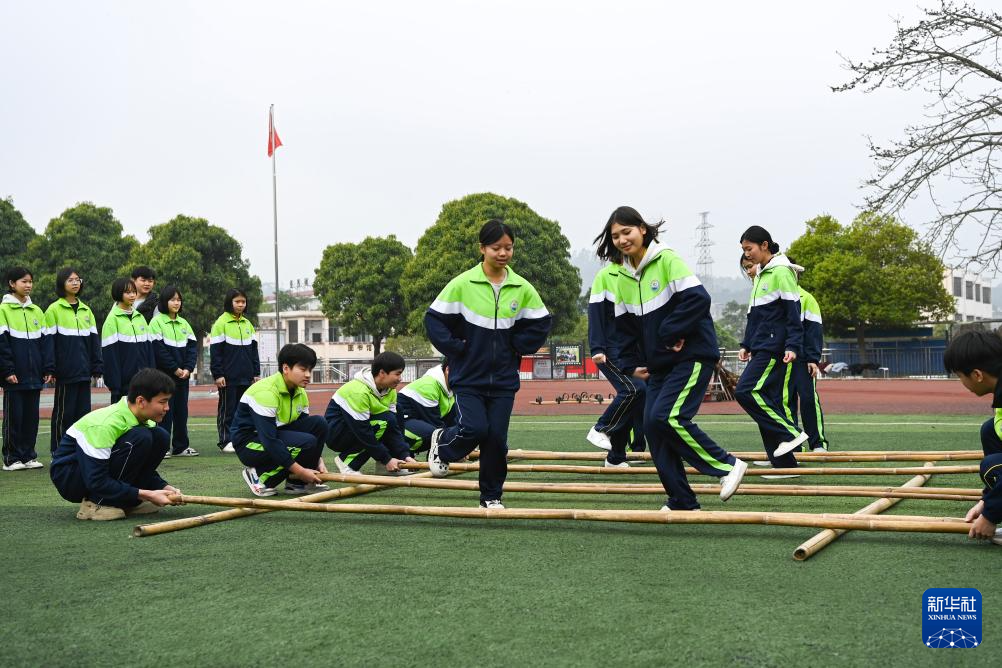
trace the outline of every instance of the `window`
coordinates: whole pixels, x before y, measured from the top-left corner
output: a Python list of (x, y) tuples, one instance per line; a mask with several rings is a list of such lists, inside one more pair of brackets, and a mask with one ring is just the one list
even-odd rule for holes
[(347, 346), (347, 350), (350, 352), (351, 352), (355, 349), (354, 348), (353, 344), (349, 343)]
[(953, 277), (953, 296), (958, 297), (962, 297), (962, 281), (961, 277)]
[(322, 334), (319, 332), (313, 332), (311, 335), (311, 342), (314, 343), (321, 343), (322, 341)]
[(298, 324), (299, 324), (298, 320), (288, 320), (288, 334), (290, 343), (299, 343)]
[(974, 284), (974, 301), (979, 302), (981, 301), (981, 290), (982, 286), (979, 284)]
[(328, 342), (336, 342), (338, 338), (339, 334), (338, 330), (335, 326), (328, 324)]
[(966, 281), (965, 285), (966, 289), (966, 297), (969, 301), (973, 299), (973, 289), (974, 285), (972, 281)]
[(986, 304), (991, 304), (991, 288), (988, 286), (983, 286), (983, 297), (982, 302)]
[(971, 322), (975, 321), (975, 317), (972, 315), (967, 315), (966, 318), (967, 322)]
[(963, 317), (961, 314), (957, 313), (956, 313), (954, 317), (954, 320), (957, 322), (961, 322), (963, 321)]

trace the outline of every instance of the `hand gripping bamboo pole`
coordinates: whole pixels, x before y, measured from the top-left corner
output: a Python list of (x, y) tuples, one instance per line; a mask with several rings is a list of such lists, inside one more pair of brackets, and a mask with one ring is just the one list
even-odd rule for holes
[[(797, 547), (793, 555), (794, 560), (803, 561), (818, 553), (846, 532), (846, 530), (836, 529), (825, 529)], [(854, 515), (876, 515), (892, 507), (900, 501), (900, 497), (895, 498), (891, 497), (878, 500), (855, 512)], [(931, 478), (931, 474), (917, 475), (902, 485), (900, 489), (921, 487)], [(924, 465), (931, 469), (935, 468), (934, 462), (928, 462)]]
[[(799, 467), (795, 468), (774, 468), (748, 469), (744, 476), (781, 475), (785, 474), (816, 475), (914, 475), (923, 473), (922, 467), (838, 467), (820, 468)], [(509, 464), (507, 468), (508, 472), (530, 472), (617, 475), (657, 474), (656, 467), (632, 467), (628, 468), (589, 466), (518, 464)], [(979, 465), (957, 465), (937, 467), (936, 474), (966, 474), (979, 472)], [(449, 463), (450, 471), (456, 472), (479, 471), (479, 463)], [(407, 464), (400, 464), (401, 468), (409, 470), (428, 470), (428, 465), (425, 461)], [(694, 468), (686, 467), (686, 474), (700, 474)]]
[[(842, 451), (822, 453), (809, 452), (795, 452), (797, 459), (802, 462), (848, 462), (943, 461), (980, 461), (983, 457), (983, 451), (965, 451)], [(509, 451), (507, 457), (511, 459), (554, 461), (564, 460), (579, 461), (601, 461), (607, 458), (606, 452), (576, 452), (514, 449)], [(762, 451), (756, 452), (732, 452), (734, 456), (747, 461), (768, 461), (767, 455)], [(625, 454), (629, 461), (651, 461), (650, 453), (646, 452)]]

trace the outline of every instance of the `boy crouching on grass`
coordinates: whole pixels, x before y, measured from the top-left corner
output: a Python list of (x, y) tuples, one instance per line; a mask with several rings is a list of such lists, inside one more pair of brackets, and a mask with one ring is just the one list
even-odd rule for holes
[(123, 519), (128, 515), (156, 513), (162, 506), (173, 505), (170, 495), (181, 492), (161, 478), (156, 470), (168, 450), (170, 435), (157, 425), (167, 413), (175, 381), (156, 369), (146, 368), (136, 373), (129, 383), (127, 395), (116, 403), (89, 413), (72, 425), (59, 442), (52, 458), (50, 476), (59, 494), (66, 500), (80, 503), (77, 519), (99, 521)]
[(944, 365), (947, 371), (956, 375), (967, 389), (979, 397), (993, 392), (994, 416), (983, 423), (981, 430), (981, 443), (985, 455), (981, 463), (980, 474), (985, 487), (982, 498), (967, 514), (966, 521), (974, 523), (968, 537), (978, 539), (991, 539), (993, 543), (1002, 545), (1002, 529), (997, 528), (1002, 518), (1002, 384), (998, 381), (1002, 373), (1002, 339), (995, 333), (971, 329), (956, 336), (944, 352)]
[(374, 358), (370, 368), (357, 373), (354, 378), (336, 391), (329, 403), (325, 416), (329, 429), (327, 445), (340, 455), (334, 460), (340, 473), (358, 473), (370, 456), (377, 461), (377, 473), (400, 475), (407, 475), (407, 471), (399, 468), (400, 463), (416, 463), (404, 438), (402, 426), (396, 411), (397, 393), (395, 389), (399, 383), (405, 366), (404, 358), (395, 352), (384, 352)]
[(283, 491), (289, 494), (302, 494), (329, 489), (317, 475), (323, 471), (321, 456), (327, 433), (327, 424), (321, 416), (309, 416), (309, 400), (305, 390), (317, 360), (315, 352), (304, 344), (289, 344), (282, 347), (278, 356), (279, 372), (255, 382), (244, 393), (235, 412), (229, 435), (239, 459), (245, 466), (241, 475), (253, 494), (262, 497), (275, 495), (278, 484), (288, 478)]

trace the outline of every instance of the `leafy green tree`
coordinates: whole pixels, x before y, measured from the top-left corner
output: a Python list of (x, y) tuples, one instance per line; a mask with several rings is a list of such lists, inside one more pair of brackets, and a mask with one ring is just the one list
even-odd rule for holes
[(408, 310), (408, 322), (414, 331), (423, 331), (424, 313), (444, 286), (456, 275), (469, 269), (481, 260), (478, 237), (480, 227), (491, 218), (503, 218), (516, 232), (515, 250), (511, 265), (514, 270), (534, 285), (553, 318), (553, 335), (569, 334), (573, 329), (578, 319), (578, 298), (581, 293), (580, 271), (570, 263), (569, 243), (556, 222), (541, 217), (521, 201), (489, 193), (471, 195), (446, 203), (437, 220), (420, 238), (414, 258), (403, 271), (402, 286)]
[(77, 269), (84, 281), (82, 297), (92, 308), (100, 328), (111, 307), (110, 285), (115, 278), (121, 275), (119, 269), (138, 246), (137, 240), (132, 235), (123, 235), (123, 226), (114, 216), (111, 208), (98, 206), (89, 202), (83, 202), (62, 212), (60, 216), (51, 220), (42, 234), (32, 239), (28, 246), (27, 259), (34, 272), (36, 286), (32, 299), (44, 307), (56, 299), (54, 288), (55, 276), (61, 267), (71, 266)]
[(302, 295), (297, 295), (290, 291), (284, 290), (279, 290), (277, 295), (279, 310), (280, 312), (295, 311), (303, 310), (307, 305), (311, 298), (310, 296)]
[[(37, 236), (33, 228), (25, 220), (19, 210), (15, 208), (11, 198), (0, 199), (0, 252), (0, 272), (16, 265), (26, 263), (27, 248), (32, 239)], [(28, 267), (34, 272), (36, 268)]]
[(955, 304), (943, 285), (944, 265), (912, 228), (897, 222), (893, 217), (864, 212), (848, 226), (842, 226), (831, 216), (821, 216), (807, 222), (807, 232), (790, 245), (788, 254), (807, 269), (801, 277), (801, 284), (817, 298), (821, 308), (826, 329), (837, 334), (854, 333), (859, 346), (861, 361), (866, 362), (866, 334), (874, 328), (907, 326), (928, 318), (944, 318), (952, 315)]
[(381, 352), (382, 342), (392, 334), (402, 334), (407, 332), (403, 297), (401, 290), (401, 273), (412, 257), (411, 250), (394, 236), (384, 237), (368, 237), (359, 243), (340, 243), (328, 246), (325, 250), (313, 284), (315, 294), (320, 300), (324, 315), (345, 333), (354, 336), (369, 334), (373, 337), (374, 357)]
[(731, 349), (730, 343), (733, 339), (736, 348), (739, 344), (740, 340), (743, 336), (747, 320), (747, 306), (732, 299), (724, 305), (721, 316), (715, 319), (715, 324), (720, 346)]
[(433, 357), (435, 353), (433, 348), (426, 338), (418, 334), (404, 334), (387, 337), (385, 347), (386, 350), (396, 352), (408, 359), (423, 358), (429, 358)]

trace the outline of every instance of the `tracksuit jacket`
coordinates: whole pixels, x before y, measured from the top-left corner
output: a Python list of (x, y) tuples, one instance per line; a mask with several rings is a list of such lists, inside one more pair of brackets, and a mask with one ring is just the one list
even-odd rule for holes
[(125, 394), (132, 377), (142, 368), (156, 368), (149, 327), (144, 317), (134, 309), (128, 312), (123, 311), (117, 303), (112, 309), (102, 328), (102, 349), (105, 385), (114, 392)]
[(442, 367), (437, 365), (428, 370), (422, 377), (410, 383), (398, 393), (397, 402), (398, 414), (405, 426), (407, 420), (417, 419), (439, 428), (454, 422), (455, 406), (455, 397), (447, 385)]
[(803, 268), (793, 264), (782, 254), (776, 254), (755, 277), (748, 308), (746, 326), (741, 347), (751, 352), (762, 352), (781, 358), (786, 350), (796, 353), (798, 359), (803, 357), (803, 325), (801, 321), (801, 308), (799, 287), (797, 283), (796, 271)]
[[(43, 311), (28, 298), (23, 304), (9, 292), (0, 302), (0, 385), (7, 391), (30, 390), (40, 390), (43, 386), (42, 378), (53, 373), (54, 367), (52, 337), (48, 335)], [(8, 384), (6, 378), (11, 375), (16, 375), (19, 381), (15, 384)]]
[(178, 315), (174, 320), (164, 313), (160, 313), (155, 316), (150, 324), (150, 329), (157, 368), (174, 378), (174, 373), (178, 368), (194, 372), (197, 359), (197, 342), (192, 328), (186, 320)]
[[(591, 355), (602, 354), (606, 355), (608, 362), (618, 369), (628, 372), (633, 368), (624, 368), (622, 361), (623, 336), (617, 330), (615, 319), (615, 306), (618, 300), (617, 291), (618, 277), (621, 267), (618, 263), (611, 263), (602, 268), (593, 280), (588, 309), (588, 328), (589, 348)], [(636, 360), (639, 356), (636, 351), (630, 358)]]
[[(622, 363), (627, 369), (645, 365), (651, 373), (661, 373), (682, 362), (696, 360), (715, 362), (719, 357), (719, 348), (710, 311), (710, 296), (699, 280), (675, 251), (654, 241), (650, 245), (636, 270), (627, 263), (615, 266), (617, 301), (615, 308), (616, 326), (623, 338)], [(682, 351), (674, 352), (669, 349), (681, 339), (685, 341)]]
[(338, 444), (348, 439), (361, 443), (372, 458), (383, 464), (388, 463), (391, 458), (403, 459), (410, 456), (410, 449), (404, 439), (402, 425), (397, 417), (397, 393), (395, 389), (380, 391), (376, 386), (370, 369), (365, 369), (355, 374), (354, 378), (336, 391), (329, 403), (325, 415), (328, 426), (328, 446), (339, 452)]
[(497, 295), (479, 263), (450, 281), (427, 310), (424, 322), (429, 339), (433, 346), (448, 358), (450, 369), (450, 385), (454, 392), (467, 391), (486, 396), (513, 396), (520, 386), (519, 369), (522, 355), (535, 353), (544, 343), (552, 325), (552, 319), (535, 288), (511, 269), (507, 267), (507, 276)]
[(60, 298), (51, 304), (45, 312), (45, 322), (48, 334), (52, 337), (54, 354), (54, 374), (59, 384), (68, 384), (89, 381), (91, 377), (102, 376), (103, 366), (101, 340), (96, 328), (96, 319), (91, 309), (83, 302), (78, 300), (76, 309), (64, 298)]
[(816, 363), (820, 362), (823, 346), (823, 331), (821, 310), (817, 301), (811, 293), (799, 287), (799, 292), (801, 304), (801, 315), (803, 326), (803, 357), (800, 361)]
[(309, 398), (304, 388), (297, 387), (293, 393), (288, 388), (280, 371), (252, 384), (243, 395), (236, 409), (230, 429), (230, 437), (238, 453), (241, 449), (264, 450), (274, 462), (286, 469), (292, 466), (294, 459), (288, 448), (277, 436), (277, 429), (309, 414)]
[(229, 385), (246, 386), (252, 384), (254, 378), (260, 376), (261, 371), (258, 350), (257, 338), (253, 324), (243, 315), (238, 321), (232, 313), (224, 312), (215, 322), (210, 331), (210, 371), (214, 379), (224, 377)]

